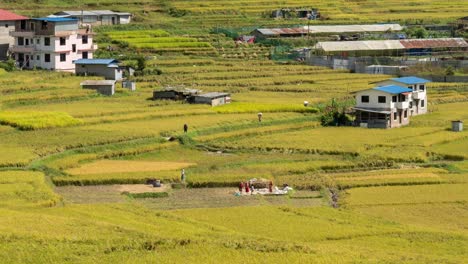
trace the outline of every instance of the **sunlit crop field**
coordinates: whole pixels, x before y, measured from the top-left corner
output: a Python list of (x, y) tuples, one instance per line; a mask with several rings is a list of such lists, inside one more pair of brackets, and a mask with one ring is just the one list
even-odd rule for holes
[[(301, 7), (318, 8), (324, 19), (309, 24), (352, 24), (373, 23), (432, 24), (450, 23), (468, 13), (467, 1), (392, 0), (328, 1), (179, 0), (174, 1), (128, 0), (36, 1), (1, 1), (0, 7), (31, 17), (46, 16), (62, 10), (91, 9), (130, 12), (134, 15), (131, 25), (92, 27), (100, 49), (93, 55), (100, 58), (115, 58), (138, 71), (131, 79), (137, 83), (137, 91), (129, 91), (116, 84), (116, 95), (107, 96), (79, 87), (82, 80), (102, 78), (39, 70), (0, 72), (0, 258), (2, 263), (392, 263), (461, 263), (468, 258), (467, 208), (468, 160), (468, 132), (450, 131), (452, 120), (468, 120), (468, 89), (465, 83), (430, 83), (427, 87), (429, 113), (413, 117), (408, 127), (384, 130), (349, 127), (323, 127), (320, 123), (322, 112), (333, 98), (343, 104), (354, 101), (353, 92), (373, 87), (374, 83), (392, 77), (387, 75), (355, 74), (348, 71), (306, 65), (298, 61), (275, 61), (275, 48), (264, 43), (246, 44), (235, 42), (232, 36), (217, 33), (226, 28), (244, 35), (259, 27), (287, 27), (304, 25), (307, 21), (299, 19), (281, 20), (268, 17), (274, 9)], [(167, 87), (186, 87), (208, 92), (229, 92), (232, 103), (216, 107), (179, 101), (152, 100), (153, 91)], [(236, 196), (239, 184), (253, 178), (271, 181), (277, 187), (290, 186), (295, 190), (284, 196)], [(122, 185), (147, 183), (148, 179), (162, 180), (164, 197), (133, 196), (123, 193)], [(299, 38), (279, 46), (309, 47), (314, 40)], [(183, 168), (187, 179), (180, 183)]]

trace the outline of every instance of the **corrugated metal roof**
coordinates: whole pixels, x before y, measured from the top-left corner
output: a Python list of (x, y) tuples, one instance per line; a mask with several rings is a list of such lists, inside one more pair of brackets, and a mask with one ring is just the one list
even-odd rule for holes
[(7, 21), (24, 20), (29, 18), (19, 15), (18, 15), (9, 11), (2, 9), (0, 9), (0, 21)]
[(436, 39), (414, 39), (400, 40), (401, 44), (407, 49), (422, 48), (438, 48), (461, 47), (468, 47), (468, 43), (462, 38), (438, 38)]
[(341, 41), (319, 42), (313, 47), (316, 49), (320, 49), (324, 51), (346, 51), (389, 50), (396, 50), (420, 48), (452, 48), (456, 47), (459, 48), (468, 47), (468, 43), (461, 38), (440, 38), (438, 39), (417, 39), (395, 40), (381, 40), (359, 41)]
[(82, 10), (84, 11), (77, 10), (79, 11), (63, 11), (55, 13), (54, 15), (60, 16), (62, 15), (79, 16), (83, 15), (86, 16), (95, 16), (98, 14), (91, 12), (93, 11), (88, 11)]
[(307, 32), (307, 30), (302, 28), (273, 28), (269, 29), (263, 28), (257, 29), (261, 34), (268, 36), (290, 35), (297, 35), (306, 34)]
[(228, 96), (231, 94), (227, 93), (215, 92), (211, 92), (209, 93), (198, 95), (196, 96), (200, 97), (213, 98), (211, 99), (222, 97)]
[(415, 84), (424, 83), (430, 82), (430, 81), (425, 79), (413, 76), (407, 76), (409, 77), (392, 78), (391, 80), (393, 81), (402, 83), (411, 85)]
[(377, 32), (396, 31), (400, 31), (404, 28), (398, 24), (373, 24), (371, 25), (332, 25), (304, 26), (304, 30), (306, 30), (306, 32), (309, 27), (310, 33), (342, 33), (365, 32)]
[(86, 85), (113, 85), (117, 82), (114, 80), (87, 80), (80, 83), (81, 86)]
[(77, 19), (72, 18), (56, 17), (45, 17), (41, 18), (35, 18), (34, 20), (44, 21), (51, 22), (64, 22), (77, 21)]
[(79, 10), (77, 11), (64, 11), (58, 12), (53, 15), (49, 16), (50, 17), (56, 16), (60, 17), (65, 15), (66, 16), (90, 16), (109, 15), (131, 15), (131, 13), (121, 12), (116, 12), (109, 10), (86, 10), (81, 11)]
[(76, 60), (72, 63), (83, 65), (81, 64), (96, 65), (107, 65), (115, 63), (119, 62), (118, 61), (114, 59), (79, 59), (77, 60)]
[(391, 114), (391, 111), (385, 110), (374, 108), (369, 108), (357, 107), (353, 107), (354, 110), (356, 110), (375, 113), (387, 114)]
[(412, 89), (408, 89), (410, 88), (394, 85), (388, 85), (386, 86), (385, 86), (373, 88), (375, 90), (377, 90), (392, 94), (398, 94), (408, 92), (412, 92)]
[(347, 51), (370, 50), (377, 50), (400, 49), (404, 49), (403, 45), (397, 40), (372, 40), (368, 41), (341, 41), (319, 42), (313, 47), (316, 49), (321, 49), (325, 51)]

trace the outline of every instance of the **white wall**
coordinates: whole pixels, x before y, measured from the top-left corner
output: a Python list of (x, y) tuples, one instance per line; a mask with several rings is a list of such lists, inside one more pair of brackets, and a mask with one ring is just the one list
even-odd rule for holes
[[(384, 92), (372, 89), (368, 90), (362, 91), (356, 93), (356, 107), (371, 108), (383, 108), (387, 109), (394, 108), (394, 103), (392, 103), (392, 95)], [(378, 100), (378, 96), (385, 96), (386, 98), (386, 103), (379, 103)], [(365, 95), (369, 96), (369, 103), (363, 103), (361, 100), (362, 96), (367, 96)]]
[[(33, 59), (31, 59), (29, 68), (39, 67), (37, 68), (74, 72), (75, 67), (72, 61), (83, 58), (83, 52), (88, 52), (88, 58), (92, 60), (94, 47), (93, 40), (93, 36), (89, 35), (87, 44), (82, 44), (82, 36), (73, 31), (72, 34), (63, 37), (65, 40), (65, 45), (60, 45), (60, 37), (50, 36), (37, 36), (29, 38), (29, 45), (23, 47), (29, 47), (34, 49), (32, 54), (25, 53), (25, 56), (33, 56)], [(50, 62), (45, 62), (45, 55), (50, 53)], [(50, 39), (50, 45), (46, 47), (45, 42), (46, 37)], [(60, 54), (65, 54), (65, 61), (61, 61)], [(18, 45), (18, 38), (15, 38), (15, 45)], [(73, 44), (77, 45), (75, 51), (73, 51)], [(23, 44), (27, 44), (25, 40)], [(39, 60), (36, 59), (39, 55)]]

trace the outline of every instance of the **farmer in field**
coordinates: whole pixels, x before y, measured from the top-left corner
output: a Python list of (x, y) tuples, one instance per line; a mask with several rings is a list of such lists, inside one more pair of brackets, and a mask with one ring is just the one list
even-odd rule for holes
[(183, 182), (184, 183), (186, 179), (185, 170), (186, 169), (182, 169), (181, 174), (181, 182)]
[(188, 125), (186, 124), (184, 124), (183, 129), (184, 129), (184, 133), (187, 133), (188, 129)]
[(258, 121), (261, 122), (262, 122), (262, 117), (263, 115), (260, 111), (258, 114)]

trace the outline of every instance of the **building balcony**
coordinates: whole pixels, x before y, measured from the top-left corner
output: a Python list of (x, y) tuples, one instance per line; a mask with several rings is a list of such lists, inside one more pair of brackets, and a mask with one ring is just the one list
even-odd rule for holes
[(10, 47), (10, 51), (14, 53), (32, 53), (36, 51), (36, 49), (35, 45), (22, 46), (18, 46), (17, 45)]
[(409, 101), (405, 101), (403, 102), (399, 102), (395, 103), (395, 107), (398, 109), (408, 109), (409, 107)]
[(11, 37), (33, 37), (35, 36), (35, 32), (33, 31), (10, 31), (9, 34)]
[(426, 92), (424, 91), (416, 91), (412, 93), (412, 95), (413, 99), (417, 100), (421, 100), (426, 98)]

